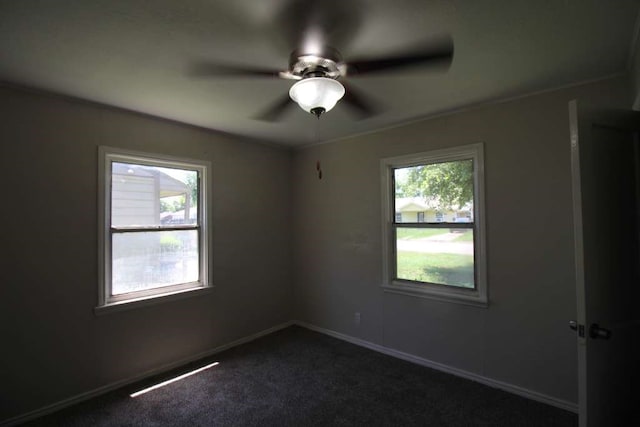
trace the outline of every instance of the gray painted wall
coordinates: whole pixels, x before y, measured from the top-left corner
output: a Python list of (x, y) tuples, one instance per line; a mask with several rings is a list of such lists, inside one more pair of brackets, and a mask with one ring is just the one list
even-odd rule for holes
[[(0, 421), (188, 357), (291, 320), (291, 206), (290, 193), (291, 152), (152, 118), (85, 103), (0, 87), (0, 166), (2, 182), (0, 281)], [(211, 294), (95, 317), (93, 310), (98, 301), (97, 280), (97, 146), (102, 145), (208, 160), (213, 164), (214, 272), (215, 289)]]
[[(577, 402), (576, 340), (566, 323), (575, 316), (574, 272), (568, 110), (568, 101), (577, 98), (602, 105), (629, 107), (631, 103), (627, 76), (497, 104), (340, 141), (315, 146), (295, 152), (293, 171), (294, 193), (294, 293), (296, 318), (311, 324), (570, 402)], [(488, 276), (490, 307), (486, 309), (382, 292), (380, 158), (476, 143), (485, 142), (485, 158)], [(318, 180), (315, 168), (316, 160), (322, 163), (323, 179)], [(354, 312), (362, 313), (359, 328), (354, 322)]]

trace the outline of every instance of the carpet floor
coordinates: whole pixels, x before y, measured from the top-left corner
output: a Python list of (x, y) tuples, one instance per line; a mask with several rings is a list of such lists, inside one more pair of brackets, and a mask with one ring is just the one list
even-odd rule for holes
[[(296, 326), (285, 329), (192, 364), (100, 396), (30, 422), (28, 426), (443, 426), (578, 426), (576, 414), (527, 399), (471, 381), (407, 362)], [(135, 398), (128, 397), (132, 392), (212, 362), (220, 362), (216, 366)]]

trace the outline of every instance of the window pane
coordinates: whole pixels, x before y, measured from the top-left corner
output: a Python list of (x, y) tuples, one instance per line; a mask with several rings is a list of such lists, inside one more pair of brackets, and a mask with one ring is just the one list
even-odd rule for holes
[(198, 171), (114, 162), (112, 166), (111, 210), (111, 225), (115, 227), (155, 226), (189, 224), (197, 224)]
[(113, 237), (112, 252), (112, 291), (113, 295), (184, 283), (199, 281), (198, 232), (194, 230), (180, 230), (178, 231), (166, 231), (115, 233)]
[(423, 165), (394, 169), (395, 190), (394, 190), (396, 222), (473, 222), (473, 160), (464, 160)]
[(474, 251), (473, 230), (469, 229), (417, 228), (403, 228), (396, 228), (397, 236), (396, 242), (397, 258), (396, 270), (398, 279), (426, 282), (466, 288), (474, 288)]

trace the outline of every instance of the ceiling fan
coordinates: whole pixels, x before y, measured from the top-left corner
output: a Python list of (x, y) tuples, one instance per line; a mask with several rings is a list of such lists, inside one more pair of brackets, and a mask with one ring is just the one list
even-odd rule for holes
[(344, 97), (345, 102), (361, 119), (373, 116), (380, 110), (380, 106), (345, 82), (346, 77), (386, 73), (414, 66), (418, 66), (441, 70), (449, 68), (453, 58), (453, 41), (449, 35), (438, 37), (418, 48), (385, 57), (344, 60), (338, 50), (329, 46), (344, 44), (355, 35), (362, 17), (362, 9), (357, 1), (327, 0), (320, 2), (310, 2), (306, 0), (291, 0), (285, 4), (277, 21), (288, 39), (294, 41), (297, 48), (290, 54), (288, 68), (283, 70), (215, 63), (200, 63), (192, 70), (193, 74), (220, 77), (266, 77), (286, 79), (296, 81), (287, 93), (255, 118), (266, 121), (278, 121), (286, 110), (295, 102), (305, 111), (318, 117), (329, 111)]

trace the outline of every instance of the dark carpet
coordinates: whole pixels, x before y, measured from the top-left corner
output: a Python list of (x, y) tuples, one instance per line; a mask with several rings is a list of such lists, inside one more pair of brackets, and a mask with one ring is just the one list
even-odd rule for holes
[[(30, 422), (29, 426), (389, 426), (578, 426), (575, 414), (431, 369), (400, 360), (298, 327), (294, 326), (173, 371), (104, 395)], [(154, 383), (218, 360), (220, 365), (135, 398), (130, 398), (129, 394)]]

